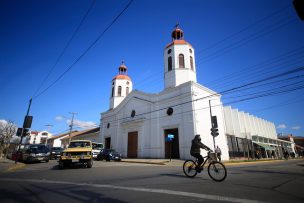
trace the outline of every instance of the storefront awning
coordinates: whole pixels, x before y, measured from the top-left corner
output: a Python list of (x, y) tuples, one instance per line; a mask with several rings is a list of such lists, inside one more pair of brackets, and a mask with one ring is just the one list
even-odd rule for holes
[(254, 142), (256, 144), (262, 147), (266, 150), (276, 150), (276, 148), (271, 146), (267, 144), (262, 143), (258, 143)]

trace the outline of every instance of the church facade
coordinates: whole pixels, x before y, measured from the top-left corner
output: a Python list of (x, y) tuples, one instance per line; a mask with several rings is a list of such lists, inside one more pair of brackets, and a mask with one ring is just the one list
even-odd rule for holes
[[(158, 93), (154, 94), (147, 93), (132, 89), (132, 80), (127, 74), (127, 66), (123, 63), (119, 68), (118, 75), (113, 78), (111, 82), (111, 88), (110, 107), (108, 111), (101, 113), (100, 126), (100, 139), (103, 141), (106, 148), (114, 148), (125, 157), (132, 158), (178, 158), (182, 159), (191, 158), (190, 153), (191, 141), (196, 134), (200, 134), (202, 138), (202, 142), (212, 149), (216, 146), (220, 147), (222, 151), (222, 160), (229, 160), (228, 146), (225, 131), (224, 115), (223, 106), (221, 102), (221, 95), (197, 83), (195, 59), (195, 51), (192, 45), (185, 40), (183, 31), (177, 26), (171, 34), (172, 40), (164, 49), (164, 90)], [(211, 137), (210, 130), (212, 126), (211, 121), (211, 116), (216, 116), (219, 135), (215, 137)], [(202, 150), (202, 155), (206, 155), (206, 151)]]
[[(186, 159), (191, 158), (190, 151), (191, 141), (196, 134), (200, 134), (204, 144), (214, 150), (218, 145), (222, 152), (222, 160), (236, 159), (271, 158), (281, 158), (285, 152), (295, 153), (294, 146), (291, 142), (278, 139), (276, 129), (273, 123), (228, 106), (224, 107), (221, 101), (221, 95), (197, 83), (195, 57), (195, 51), (192, 45), (185, 40), (183, 31), (177, 25), (171, 34), (172, 40), (164, 49), (164, 90), (155, 94), (147, 93), (133, 89), (132, 81), (128, 74), (128, 67), (123, 63), (118, 69), (118, 74), (111, 80), (111, 93), (108, 111), (101, 113), (99, 140), (104, 143), (105, 148), (114, 148), (124, 157), (133, 158), (167, 158)], [(218, 130), (218, 136), (211, 136), (211, 128), (216, 126)], [(207, 154), (206, 150), (201, 150), (202, 156)]]

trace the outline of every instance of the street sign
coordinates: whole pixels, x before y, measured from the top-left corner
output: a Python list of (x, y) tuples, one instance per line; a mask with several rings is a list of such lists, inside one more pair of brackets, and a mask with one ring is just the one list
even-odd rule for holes
[(31, 128), (31, 127), (33, 116), (25, 116), (23, 127), (24, 128)]
[(172, 134), (168, 134), (168, 138), (173, 139), (174, 139), (174, 135)]
[(172, 142), (174, 138), (174, 135), (172, 134), (168, 134), (166, 138), (164, 139), (168, 142)]

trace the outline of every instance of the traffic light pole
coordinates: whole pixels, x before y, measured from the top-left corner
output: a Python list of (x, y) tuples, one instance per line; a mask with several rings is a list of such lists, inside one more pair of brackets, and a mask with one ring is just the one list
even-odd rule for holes
[[(211, 128), (213, 128), (212, 121), (212, 115), (211, 104), (211, 100), (209, 100), (209, 104), (210, 114)], [(214, 151), (215, 149), (215, 136), (211, 136), (213, 137)]]
[(22, 140), (24, 135), (23, 135), (26, 122), (25, 121), (27, 117), (28, 116), (29, 116), (30, 109), (32, 101), (32, 97), (29, 101), (29, 105), (27, 111), (27, 115), (26, 113), (25, 119), (23, 125), (23, 127), (21, 133), (20, 142), (18, 148), (17, 155), (15, 156), (17, 156), (15, 160), (15, 164), (16, 164), (19, 157), (21, 144), (22, 144)]

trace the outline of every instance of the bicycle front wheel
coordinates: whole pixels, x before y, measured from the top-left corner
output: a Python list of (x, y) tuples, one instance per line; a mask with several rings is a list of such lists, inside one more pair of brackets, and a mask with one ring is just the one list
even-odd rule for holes
[(186, 160), (183, 165), (183, 170), (184, 174), (188, 177), (195, 177), (197, 173), (196, 168), (196, 163), (192, 160)]
[(213, 179), (215, 181), (219, 182), (223, 181), (226, 177), (227, 175), (227, 171), (225, 167), (222, 163), (217, 161), (214, 161), (210, 163), (208, 167), (208, 174), (212, 180)]

